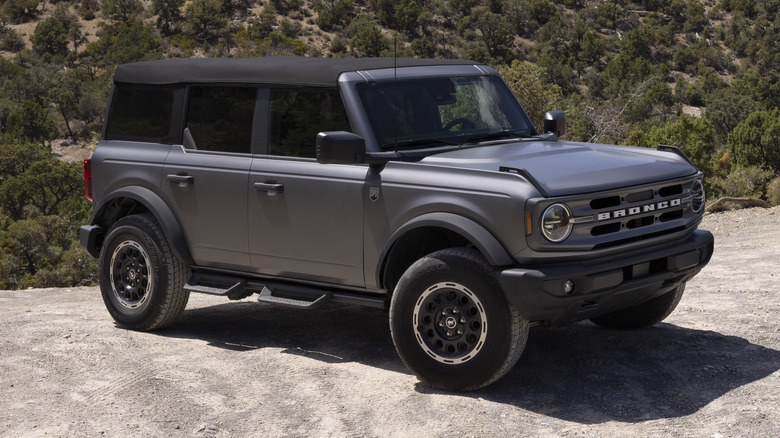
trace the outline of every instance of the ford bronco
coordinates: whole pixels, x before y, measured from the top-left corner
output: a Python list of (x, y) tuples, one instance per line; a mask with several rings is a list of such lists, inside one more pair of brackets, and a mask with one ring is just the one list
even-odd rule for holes
[(99, 283), (106, 308), (119, 325), (136, 330), (155, 330), (172, 324), (182, 314), (191, 292), (221, 295), (234, 300), (257, 294), (258, 301), (310, 310), (331, 301), (387, 308), (392, 339), (402, 360), (424, 383), (448, 390), (471, 390), (490, 384), (510, 370), (522, 354), (530, 325), (558, 326), (584, 320), (616, 330), (648, 327), (668, 317), (680, 300), (687, 282), (707, 264), (713, 252), (713, 235), (698, 228), (705, 206), (703, 176), (679, 149), (667, 146), (652, 149), (560, 141), (566, 123), (561, 111), (547, 112), (543, 126), (535, 127), (498, 73), (488, 66), (460, 60), (270, 57), (251, 59), (184, 59), (142, 62), (118, 66), (100, 143), (85, 165), (85, 192), (94, 205), (90, 223), (80, 228), (81, 245), (99, 261)]

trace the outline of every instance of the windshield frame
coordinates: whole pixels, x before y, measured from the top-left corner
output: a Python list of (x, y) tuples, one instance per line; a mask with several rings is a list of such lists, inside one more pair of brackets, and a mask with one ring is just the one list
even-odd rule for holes
[[(491, 141), (496, 133), (521, 138), (537, 135), (536, 130), (524, 110), (502, 78), (497, 74), (470, 75), (466, 74), (442, 74), (419, 77), (405, 77), (401, 79), (363, 82), (355, 85), (356, 96), (362, 107), (379, 150), (396, 150), (411, 146), (417, 149), (436, 148), (444, 144), (464, 144), (473, 143), (475, 138), (485, 138), (481, 141)], [(476, 113), (471, 113), (476, 120), (458, 130), (445, 129), (442, 110), (452, 111), (460, 98), (461, 111), (468, 111), (469, 105), (478, 107)], [(411, 129), (409, 120), (417, 124), (417, 130)], [(465, 91), (473, 92), (471, 97), (463, 95)], [(418, 113), (414, 114), (414, 108), (423, 108)], [(380, 105), (384, 105), (384, 111), (378, 109)], [(460, 117), (449, 118), (454, 121)]]

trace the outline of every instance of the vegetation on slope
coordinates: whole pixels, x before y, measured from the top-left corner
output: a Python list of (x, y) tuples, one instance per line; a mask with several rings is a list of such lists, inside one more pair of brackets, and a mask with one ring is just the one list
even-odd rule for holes
[(90, 207), (82, 195), (80, 163), (64, 163), (51, 157), (50, 144), (56, 138), (91, 145), (99, 132), (115, 64), (175, 57), (240, 57), (282, 55), (323, 56), (401, 56), (467, 58), (492, 65), (500, 71), (538, 125), (547, 109), (563, 109), (567, 116), (568, 140), (652, 146), (664, 144), (680, 146), (707, 175), (708, 196), (750, 196), (780, 202), (780, 0), (487, 0), (0, 0), (0, 267), (0, 287), (61, 286), (93, 281), (94, 262), (79, 249), (75, 238), (78, 225), (86, 221)]

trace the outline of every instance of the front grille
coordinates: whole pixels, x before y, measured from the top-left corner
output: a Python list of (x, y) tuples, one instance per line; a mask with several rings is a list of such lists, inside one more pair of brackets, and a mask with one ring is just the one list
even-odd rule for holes
[(575, 220), (571, 235), (563, 242), (557, 244), (547, 241), (542, 236), (535, 236), (530, 243), (533, 248), (539, 250), (583, 250), (608, 248), (635, 242), (652, 239), (683, 231), (688, 228), (700, 218), (704, 198), (698, 176), (682, 180), (641, 186), (582, 196), (540, 200), (532, 205), (533, 209), (540, 212), (553, 203), (563, 203), (569, 207)]

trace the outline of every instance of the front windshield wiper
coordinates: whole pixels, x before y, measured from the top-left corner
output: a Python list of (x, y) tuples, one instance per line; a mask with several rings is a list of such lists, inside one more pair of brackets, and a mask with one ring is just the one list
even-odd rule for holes
[(422, 139), (417, 139), (400, 141), (393, 143), (386, 143), (382, 145), (382, 149), (401, 149), (412, 148), (424, 145), (440, 145), (453, 146), (460, 145), (461, 143), (445, 138), (424, 138)]
[(533, 138), (525, 131), (505, 129), (503, 130), (474, 135), (466, 137), (467, 142), (470, 143), (488, 140), (508, 138), (514, 138), (512, 137), (523, 138)]

